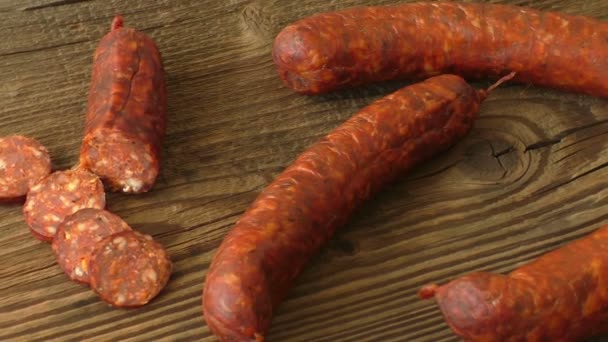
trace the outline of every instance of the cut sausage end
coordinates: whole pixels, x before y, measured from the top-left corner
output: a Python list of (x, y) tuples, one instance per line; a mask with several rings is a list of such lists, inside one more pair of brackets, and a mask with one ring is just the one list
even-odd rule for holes
[(121, 133), (101, 130), (85, 137), (81, 152), (81, 166), (98, 175), (108, 185), (111, 190), (127, 193), (139, 193), (148, 191), (154, 183), (158, 173), (158, 160), (151, 146), (135, 138), (128, 137)]

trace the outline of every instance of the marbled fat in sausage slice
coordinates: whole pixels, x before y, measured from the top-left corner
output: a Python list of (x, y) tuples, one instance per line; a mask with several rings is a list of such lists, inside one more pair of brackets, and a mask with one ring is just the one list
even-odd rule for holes
[(59, 265), (69, 278), (77, 282), (84, 284), (89, 284), (89, 266), (90, 256), (95, 244), (104, 238), (115, 233), (131, 229), (127, 223), (115, 214), (103, 209), (86, 208), (78, 211), (72, 215), (67, 217), (60, 226), (52, 243), (52, 247)]
[(571, 342), (583, 341), (608, 333), (608, 226), (604, 226), (586, 237), (576, 240), (542, 256), (536, 260), (518, 268), (507, 275), (484, 272), (479, 272), (466, 275), (441, 286), (435, 284), (427, 285), (418, 292), (423, 299), (435, 298), (447, 323), (455, 333), (467, 341), (476, 342), (497, 341), (548, 341)]
[(116, 233), (105, 238), (97, 244), (91, 255), (89, 267), (90, 281), (91, 288), (106, 302), (115, 307), (138, 307), (146, 304), (160, 293), (169, 280), (172, 270), (172, 263), (165, 248), (149, 236), (131, 230)]
[(0, 201), (4, 202), (7, 201), (22, 200), (32, 186), (51, 173), (51, 158), (46, 148), (36, 140), (25, 136), (17, 135), (6, 136), (0, 138)]
[(23, 210), (25, 220), (34, 236), (42, 241), (52, 241), (59, 226), (65, 218), (84, 208), (92, 208), (103, 209), (105, 205), (105, 194), (102, 182), (97, 176), (83, 169), (76, 169), (72, 170), (58, 171), (51, 174), (32, 187), (27, 195)]
[(396, 79), (418, 79), (445, 73), (456, 74), (468, 78), (495, 77), (513, 71), (517, 72), (516, 81), (608, 98), (608, 23), (591, 17), (570, 15), (557, 12), (546, 12), (519, 6), (484, 3), (422, 1), (388, 6), (363, 6), (316, 14), (287, 25), (276, 37), (273, 50), (273, 58), (280, 76), (287, 86), (299, 92), (313, 94), (325, 93), (340, 88)]
[(147, 35), (134, 29), (122, 27), (122, 17), (115, 17), (111, 31), (102, 38), (95, 51), (86, 120), (86, 129), (80, 152), (80, 165), (101, 177), (111, 190), (129, 193), (141, 193), (151, 189), (159, 173), (161, 144), (166, 130), (166, 120), (167, 100), (163, 64), (157, 46)]

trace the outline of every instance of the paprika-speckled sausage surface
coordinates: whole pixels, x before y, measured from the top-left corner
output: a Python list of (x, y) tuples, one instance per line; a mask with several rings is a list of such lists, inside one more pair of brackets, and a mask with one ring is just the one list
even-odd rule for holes
[(89, 92), (86, 130), (81, 149), (80, 165), (97, 174), (113, 190), (129, 193), (147, 192), (153, 185), (158, 175), (161, 145), (166, 129), (166, 89), (163, 66), (159, 52), (154, 42), (146, 35), (131, 28), (122, 28), (122, 17), (116, 17), (112, 26), (112, 31), (103, 37), (95, 52), (91, 84)]
[(571, 342), (583, 341), (592, 337), (608, 333), (608, 225), (589, 235), (540, 257), (535, 261), (519, 268), (507, 275), (487, 273), (474, 273), (452, 281), (442, 287), (432, 284), (421, 289), (420, 296), (427, 299), (435, 297), (446, 321), (454, 332), (466, 340), (476, 342), (525, 341), (548, 341)]
[(487, 92), (475, 90), (461, 78), (453, 75), (441, 75), (402, 89), (369, 105), (302, 154), (261, 193), (225, 238), (215, 255), (207, 275), (202, 298), (204, 317), (211, 330), (223, 341), (262, 341), (270, 325), (273, 312), (288, 292), (294, 280), (308, 261), (365, 199), (407, 169), (449, 147), (465, 135), (470, 129)]
[(9, 202), (23, 199), (31, 187), (50, 174), (51, 170), (51, 159), (48, 151), (44, 146), (34, 139), (20, 135), (13, 135), (0, 138), (0, 202)]
[(360, 7), (318, 14), (300, 20), (284, 28), (275, 39), (273, 57), (280, 76), (287, 86), (299, 92), (311, 94), (324, 93), (343, 87), (394, 79), (415, 79), (443, 73), (451, 73), (473, 78), (502, 75), (508, 71), (517, 71), (516, 81), (603, 97), (608, 96), (608, 24), (589, 17), (575, 16), (508, 5), (448, 2), (421, 2), (392, 6)]
[(32, 187), (27, 195), (23, 210), (25, 220), (29, 227), (32, 234), (37, 238), (44, 241), (52, 241), (59, 226), (66, 217), (84, 208), (91, 208), (104, 209), (106, 201), (103, 185), (99, 178), (86, 170), (80, 169), (57, 171), (51, 174)]
[(74, 281), (84, 284), (89, 284), (89, 264), (91, 253), (97, 243), (107, 236), (119, 232), (131, 229), (127, 223), (119, 217), (105, 210), (101, 209), (86, 208), (78, 211), (72, 215), (68, 216), (60, 225), (54, 238), (52, 243), (52, 247), (58, 264), (69, 278)]

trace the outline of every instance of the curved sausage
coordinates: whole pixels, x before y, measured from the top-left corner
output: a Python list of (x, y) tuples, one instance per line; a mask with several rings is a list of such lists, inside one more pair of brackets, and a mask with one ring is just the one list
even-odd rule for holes
[(369, 105), (303, 153), (261, 193), (228, 234), (217, 251), (207, 274), (202, 299), (204, 317), (211, 330), (223, 341), (262, 341), (270, 325), (273, 312), (288, 292), (297, 276), (309, 260), (362, 203), (385, 184), (420, 162), (431, 157), (453, 145), (469, 131), (487, 92), (475, 90), (460, 77), (452, 75), (442, 75), (404, 88)]
[(99, 178), (86, 170), (80, 169), (57, 171), (43, 179), (31, 188), (27, 195), (23, 210), (23, 214), (32, 234), (40, 240), (50, 242), (55, 236), (58, 228), (65, 218), (84, 208), (92, 208), (103, 209), (106, 203), (103, 185)]
[(52, 248), (56, 257), (58, 264), (70, 279), (82, 284), (89, 284), (89, 265), (91, 253), (97, 243), (105, 237), (115, 233), (131, 229), (129, 225), (119, 217), (103, 209), (85, 208), (69, 216), (60, 224), (52, 243)]
[(117, 16), (112, 25), (112, 31), (103, 37), (95, 52), (89, 96), (85, 135), (82, 143), (80, 157), (80, 166), (90, 170), (99, 176), (112, 190), (133, 193), (146, 192), (152, 187), (158, 175), (161, 145), (166, 129), (166, 88), (162, 61), (157, 47), (149, 37), (134, 29), (122, 27), (122, 17)]
[(280, 76), (287, 86), (301, 93), (316, 94), (328, 92), (339, 88), (394, 79), (415, 79), (443, 73), (450, 73), (470, 78), (493, 77), (512, 71), (517, 72), (516, 81), (603, 97), (608, 97), (608, 24), (588, 17), (541, 11), (516, 6), (480, 3), (436, 2), (421, 2), (393, 6), (359, 7), (314, 15), (300, 20), (283, 28), (274, 41), (273, 58)]
[(37, 141), (31, 138), (19, 135), (12, 135), (0, 138), (0, 202), (9, 202), (23, 199), (31, 187), (42, 179), (50, 174), (51, 170), (51, 158), (46, 148)]
[(455, 333), (467, 341), (491, 342), (508, 341), (550, 341), (571, 342), (582, 341), (608, 332), (608, 225), (587, 236), (566, 245), (539, 258), (535, 261), (519, 268), (507, 275), (487, 273), (474, 273), (452, 281), (442, 286), (431, 284), (421, 289), (419, 295), (424, 299), (435, 298), (443, 314), (446, 321)]
[(172, 264), (168, 254), (162, 245), (154, 241), (150, 235), (142, 234), (132, 230), (126, 230), (108, 236), (96, 244), (91, 254), (89, 271), (91, 288), (100, 298), (115, 307), (141, 307), (158, 295), (168, 282), (172, 271)]

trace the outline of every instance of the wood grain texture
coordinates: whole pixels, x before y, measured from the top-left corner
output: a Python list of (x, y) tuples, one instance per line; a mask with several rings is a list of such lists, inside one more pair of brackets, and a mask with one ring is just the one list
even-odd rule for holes
[[(297, 95), (282, 86), (273, 68), (270, 53), (273, 37), (289, 22), (313, 13), (359, 5), (404, 3), (398, 0), (301, 0), (155, 0), (79, 0), (0, 0), (0, 135), (23, 133), (39, 139), (51, 152), (56, 170), (75, 164), (83, 131), (93, 50), (117, 12), (124, 14), (126, 24), (146, 32), (159, 44), (168, 76), (169, 126), (160, 178), (153, 192), (141, 196), (109, 195), (109, 208), (139, 230), (151, 234), (167, 247), (175, 264), (175, 272), (165, 292), (146, 307), (135, 310), (111, 309), (84, 287), (70, 282), (57, 265), (49, 246), (30, 237), (18, 205), (0, 207), (0, 341), (215, 341), (201, 319), (200, 296), (206, 269), (224, 235), (261, 190), (307, 146), (367, 104), (406, 83), (387, 83), (316, 97)], [(472, 133), (457, 146), (399, 180), (367, 204), (309, 266), (276, 315), (268, 341), (456, 341), (433, 303), (418, 300), (414, 293), (423, 283), (444, 281), (472, 271), (505, 272), (608, 223), (608, 151), (608, 101), (535, 87), (513, 85), (500, 88), (486, 101)], [(608, 21), (608, 2), (601, 0), (491, 1), (594, 16)]]

